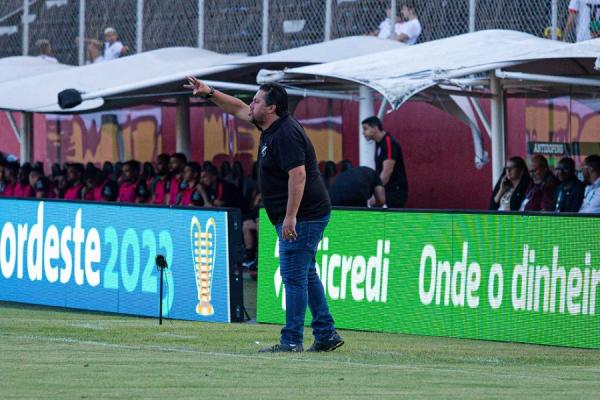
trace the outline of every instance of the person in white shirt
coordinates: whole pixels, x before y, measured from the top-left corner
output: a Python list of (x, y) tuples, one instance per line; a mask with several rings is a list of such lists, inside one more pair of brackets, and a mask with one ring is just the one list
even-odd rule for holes
[(564, 39), (565, 41), (569, 37), (574, 25), (576, 30), (576, 41), (579, 42), (591, 39), (590, 25), (591, 23), (600, 19), (600, 0), (570, 0), (568, 8), (569, 15), (566, 23)]
[(110, 60), (119, 58), (126, 50), (125, 46), (118, 40), (118, 36), (116, 30), (111, 27), (107, 27), (104, 32), (105, 39), (104, 48), (104, 60)]
[(38, 58), (51, 62), (58, 63), (58, 60), (54, 57), (53, 56), (52, 52), (52, 48), (49, 40), (45, 39), (41, 39), (36, 42), (36, 45), (38, 49)]
[(582, 168), (585, 182), (590, 185), (585, 188), (584, 198), (579, 213), (600, 213), (600, 155), (591, 155), (585, 158)]
[(107, 27), (104, 31), (105, 42), (103, 43), (96, 39), (86, 39), (86, 43), (88, 44), (88, 52), (95, 47), (103, 48), (103, 55), (101, 56), (91, 58), (89, 62), (93, 63), (117, 59), (127, 52), (128, 48), (122, 42), (118, 40), (118, 35), (116, 31), (113, 27)]
[(416, 43), (421, 33), (422, 29), (420, 22), (417, 16), (415, 7), (413, 3), (408, 1), (402, 5), (401, 10), (402, 16), (406, 21), (400, 25), (399, 30), (395, 36), (396, 40), (400, 41), (408, 45), (412, 45)]
[[(368, 34), (375, 37), (376, 36), (381, 39), (389, 39), (393, 38), (392, 33), (392, 27), (391, 8), (387, 8), (386, 11), (387, 18), (382, 21), (379, 25), (378, 29)], [(394, 34), (400, 34), (400, 23), (398, 23), (398, 18), (396, 15), (394, 26)]]

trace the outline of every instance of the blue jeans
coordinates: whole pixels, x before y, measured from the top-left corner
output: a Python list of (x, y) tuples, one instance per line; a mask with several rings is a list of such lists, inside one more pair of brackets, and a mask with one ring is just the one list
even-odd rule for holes
[(285, 288), (286, 302), (286, 324), (281, 333), (281, 344), (302, 344), (303, 338), (304, 323), (307, 305), (310, 309), (312, 316), (311, 325), (316, 341), (326, 340), (332, 333), (334, 329), (334, 321), (329, 311), (322, 284), (315, 267), (315, 257), (318, 245), (329, 220), (329, 215), (318, 220), (302, 221), (296, 224), (297, 239), (291, 242), (282, 238), (282, 224), (275, 225), (279, 239), (280, 271)]

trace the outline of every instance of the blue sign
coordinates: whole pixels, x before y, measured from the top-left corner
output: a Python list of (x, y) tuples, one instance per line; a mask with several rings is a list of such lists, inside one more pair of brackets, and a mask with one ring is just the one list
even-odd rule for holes
[(230, 322), (229, 285), (229, 248), (227, 226), (227, 211), (210, 211), (198, 209), (176, 209), (73, 202), (48, 202), (29, 200), (0, 199), (0, 300), (148, 316), (158, 316), (160, 274), (155, 264), (156, 255), (164, 255), (168, 265), (164, 281), (163, 315), (170, 318), (203, 321)]

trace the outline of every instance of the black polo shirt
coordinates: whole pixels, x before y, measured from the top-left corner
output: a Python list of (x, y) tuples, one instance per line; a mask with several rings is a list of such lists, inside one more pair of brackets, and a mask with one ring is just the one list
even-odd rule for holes
[(272, 224), (276, 225), (282, 223), (285, 218), (288, 198), (288, 172), (293, 168), (304, 165), (306, 170), (306, 181), (303, 194), (297, 215), (297, 221), (319, 219), (330, 213), (331, 207), (329, 197), (319, 173), (317, 160), (313, 146), (300, 124), (293, 118), (287, 114), (282, 116), (267, 129), (262, 132), (257, 156), (259, 171), (259, 185), (265, 209)]
[(394, 169), (387, 184), (385, 186), (385, 192), (400, 192), (407, 195), (408, 187), (406, 173), (400, 144), (387, 132), (380, 142), (376, 143), (376, 149), (375, 158), (376, 170), (379, 175), (381, 174), (383, 167), (383, 162), (386, 160), (395, 160)]
[(361, 166), (356, 168), (349, 169), (337, 176), (330, 189), (330, 195), (332, 206), (341, 206), (366, 207), (368, 199), (373, 195), (375, 187), (383, 185), (376, 171), (368, 167)]

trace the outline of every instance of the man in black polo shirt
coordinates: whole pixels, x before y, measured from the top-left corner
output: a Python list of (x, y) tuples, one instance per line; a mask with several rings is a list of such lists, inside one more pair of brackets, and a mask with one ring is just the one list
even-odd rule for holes
[(330, 189), (330, 196), (332, 205), (337, 206), (360, 207), (366, 207), (369, 199), (374, 196), (375, 201), (373, 205), (378, 207), (385, 205), (385, 191), (379, 176), (376, 171), (368, 167), (362, 166), (348, 169), (337, 176)]
[(218, 91), (193, 77), (188, 77), (188, 83), (185, 87), (193, 90), (193, 95), (201, 95), (209, 99), (226, 112), (257, 126), (262, 131), (258, 152), (259, 183), (264, 205), (271, 223), (275, 226), (279, 237), (280, 271), (285, 286), (286, 304), (286, 324), (281, 333), (280, 343), (260, 350), (263, 352), (302, 352), (304, 321), (307, 304), (313, 316), (312, 325), (315, 341), (308, 351), (331, 351), (345, 343), (335, 330), (333, 319), (329, 311), (323, 287), (315, 269), (315, 255), (324, 230), (328, 222), (331, 208), (329, 198), (320, 176), (314, 148), (299, 123), (288, 114), (288, 95), (281, 86), (272, 84), (262, 85), (249, 106), (242, 101)]
[(408, 187), (406, 173), (401, 148), (398, 142), (388, 133), (383, 130), (381, 120), (375, 116), (371, 116), (362, 121), (363, 135), (368, 140), (375, 140), (376, 144), (375, 161), (376, 170), (385, 188), (386, 194), (386, 203), (389, 208), (403, 208), (406, 202), (408, 193)]

